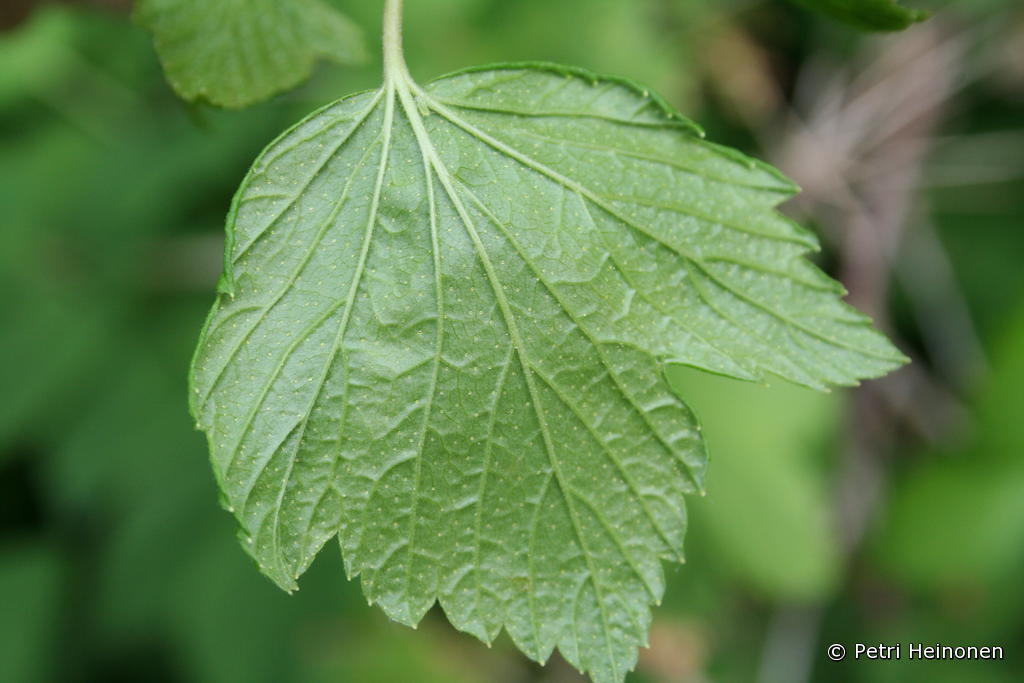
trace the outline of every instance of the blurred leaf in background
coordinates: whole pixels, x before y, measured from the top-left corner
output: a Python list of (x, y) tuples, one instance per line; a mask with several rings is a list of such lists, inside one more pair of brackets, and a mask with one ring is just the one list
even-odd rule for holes
[[(874, 548), (879, 564), (908, 585), (937, 588), (968, 584), (980, 587), (1013, 577), (1024, 570), (1024, 449), (1024, 422), (1021, 418), (1021, 393), (1024, 381), (1024, 315), (1019, 314), (1001, 335), (993, 355), (990, 378), (974, 405), (975, 424), (962, 445), (944, 445), (918, 456), (920, 464), (902, 475), (889, 504), (887, 520)], [(1017, 590), (1010, 595), (1024, 596), (1024, 591)], [(998, 599), (1003, 600), (1010, 596), (1003, 593)]]
[(901, 6), (897, 0), (794, 0), (801, 5), (824, 14), (858, 29), (868, 31), (900, 31), (927, 18), (930, 14), (925, 11), (909, 9)]
[(357, 63), (365, 58), (365, 50), (359, 29), (349, 18), (320, 0), (222, 0), (216, 3), (205, 0), (138, 0), (135, 12), (136, 19), (154, 34), (154, 43), (168, 79), (180, 96), (191, 101), (202, 99), (212, 104), (229, 108), (241, 108), (291, 88), (308, 78), (317, 59), (327, 58), (341, 64)]
[(62, 597), (61, 584), (61, 559), (56, 551), (42, 543), (30, 544), (0, 545), (0, 596), (4, 596), (5, 607), (0, 612), (0, 676), (0, 680), (15, 681), (46, 680), (53, 674), (52, 649), (58, 629), (59, 603)]
[(778, 382), (771, 386), (743, 383), (675, 366), (669, 374), (674, 390), (691, 398), (703, 426), (714, 467), (709, 476), (707, 497), (689, 503), (694, 526), (715, 548), (722, 566), (754, 593), (772, 600), (800, 602), (827, 598), (838, 581), (840, 551), (832, 524), (826, 456), (838, 426), (842, 402), (835, 394), (822, 394)]

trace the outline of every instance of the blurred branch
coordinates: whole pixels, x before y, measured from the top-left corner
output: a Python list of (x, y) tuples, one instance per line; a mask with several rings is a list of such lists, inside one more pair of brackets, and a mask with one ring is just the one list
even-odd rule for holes
[(10, 30), (18, 26), (25, 21), (39, 3), (39, 0), (5, 0), (4, 4), (0, 4), (0, 31), (5, 31)]
[(973, 324), (966, 297), (957, 285), (950, 259), (933, 225), (926, 218), (915, 222), (915, 229), (910, 231), (895, 262), (895, 274), (912, 304), (911, 311), (934, 366), (956, 389), (964, 391), (976, 385), (981, 375), (987, 374), (987, 364), (982, 344)]
[(127, 13), (131, 10), (132, 0), (5, 0), (0, 6), (0, 32), (16, 29), (36, 11), (46, 5), (56, 4), (79, 5), (90, 6), (120, 12)]
[[(947, 384), (961, 389), (974, 372), (960, 370), (984, 365), (969, 313), (937, 236), (916, 217), (922, 214), (918, 189), (938, 126), (964, 82), (962, 65), (967, 48), (963, 35), (934, 22), (877, 45), (880, 52), (858, 74), (847, 78), (844, 67), (829, 69), (818, 66), (804, 73), (798, 86), (807, 113), (801, 117), (793, 111), (781, 131), (761, 133), (767, 144), (779, 139), (774, 156), (779, 166), (805, 187), (795, 206), (823, 224), (841, 256), (841, 280), (849, 287), (851, 301), (888, 327), (886, 307), (894, 275), (909, 294), (917, 323), (934, 323), (934, 317), (923, 311), (932, 305), (923, 299), (926, 293), (941, 292), (946, 303), (960, 310), (945, 316), (941, 334), (923, 330), (929, 359), (941, 358), (939, 381), (920, 371), (901, 371), (888, 380), (875, 383), (891, 408), (913, 409), (917, 402), (906, 398), (930, 397), (924, 403), (939, 420), (924, 428), (924, 434), (933, 435), (948, 426), (949, 411), (936, 407), (935, 398), (957, 405), (949, 391), (937, 388)], [(928, 415), (903, 415), (918, 426)], [(908, 256), (907, 242), (925, 245)]]
[(760, 683), (794, 683), (811, 680), (812, 666), (816, 653), (814, 649), (818, 639), (817, 635), (822, 617), (822, 608), (813, 606), (795, 607), (777, 610), (773, 616), (766, 634), (762, 657), (756, 680)]
[[(842, 553), (852, 562), (885, 494), (887, 472), (885, 461), (894, 448), (899, 425), (907, 425), (934, 438), (950, 427), (950, 416), (963, 414), (948, 385), (962, 388), (969, 378), (962, 369), (982, 366), (980, 344), (942, 245), (927, 223), (916, 218), (921, 212), (918, 191), (932, 142), (955, 93), (964, 86), (965, 38), (935, 21), (892, 40), (866, 43), (866, 66), (848, 76), (846, 67), (812, 62), (799, 76), (797, 105), (804, 113), (791, 112), (780, 129), (762, 125), (758, 133), (779, 166), (806, 188), (795, 206), (825, 226), (839, 257), (840, 278), (850, 291), (850, 302), (871, 315), (883, 329), (891, 327), (886, 309), (894, 277), (904, 285), (938, 380), (919, 364), (865, 385), (854, 393), (837, 477), (836, 520)], [(824, 606), (780, 606), (768, 631), (759, 678), (762, 683), (809, 681), (818, 652), (818, 631)], [(943, 300), (940, 315), (936, 309), (938, 296)]]

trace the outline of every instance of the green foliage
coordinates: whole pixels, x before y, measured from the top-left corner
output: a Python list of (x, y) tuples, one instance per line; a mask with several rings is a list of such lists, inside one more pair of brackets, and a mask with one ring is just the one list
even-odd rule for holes
[(266, 148), (242, 184), (229, 217), (225, 275), (193, 364), (192, 411), (209, 439), (215, 473), (227, 504), (242, 526), (243, 544), (268, 576), (289, 591), (326, 541), (338, 535), (349, 575), (362, 575), (365, 594), (395, 620), (415, 625), (437, 599), (455, 626), (489, 642), (505, 627), (522, 651), (542, 662), (554, 648), (597, 681), (619, 681), (633, 665), (665, 586), (660, 559), (682, 560), (685, 493), (701, 490), (706, 459), (698, 424), (661, 376), (666, 360), (748, 380), (772, 373), (815, 388), (883, 374), (905, 360), (864, 317), (840, 301), (841, 288), (803, 258), (817, 244), (812, 236), (773, 210), (795, 188), (774, 170), (702, 139), (697, 129), (654, 95), (628, 82), (549, 65), (510, 65), (464, 71), (418, 87), (402, 69), (389, 69), (384, 88), (338, 101), (303, 121)]
[[(840, 559), (830, 509), (829, 489), (820, 456), (836, 427), (842, 402), (834, 395), (822, 395), (784, 384), (768, 387), (752, 384), (738, 384), (727, 379), (676, 366), (669, 368), (668, 377), (674, 391), (689, 398), (696, 413), (700, 414), (714, 463), (708, 478), (708, 495), (690, 504), (694, 525), (704, 529), (713, 552), (722, 556), (731, 573), (758, 594), (774, 600), (812, 601), (828, 597), (836, 585)], [(742, 420), (743, 429), (735, 428), (736, 420)]]
[(43, 9), (29, 26), (0, 42), (0, 64), (15, 65), (0, 76), (0, 107), (15, 102), (33, 89), (52, 83), (56, 75), (67, 67), (69, 54), (63, 45), (70, 39), (72, 26), (70, 18), (63, 12)]
[(58, 555), (50, 548), (40, 545), (21, 545), (12, 547), (0, 546), (0, 595), (4, 596), (5, 607), (0, 611), (0, 631), (5, 637), (0, 640), (0, 680), (16, 683), (51, 680), (54, 672), (54, 659), (51, 655), (50, 643), (58, 627), (59, 605), (60, 564)]
[[(1020, 388), (1024, 382), (1024, 315), (1018, 314), (1016, 322), (1005, 333), (995, 356), (991, 380), (977, 403), (977, 432), (961, 448), (946, 447), (930, 454), (925, 463), (895, 489), (891, 504), (890, 519), (879, 538), (877, 551), (890, 573), (905, 580), (931, 587), (993, 580), (1017, 574), (1024, 559), (1024, 461), (1018, 455), (1024, 451), (1024, 423), (1020, 418)], [(955, 552), (951, 552), (950, 539), (955, 539)]]
[[(489, 648), (450, 627), (438, 607), (413, 632), (368, 606), (357, 582), (344, 581), (341, 555), (332, 541), (302, 577), (302, 591), (286, 596), (230, 540), (237, 523), (219, 510), (205, 442), (182, 404), (188, 361), (221, 264), (224, 211), (255, 154), (284, 127), (338, 94), (378, 84), (379, 65), (323, 70), (298, 93), (238, 112), (181, 106), (170, 97), (148, 36), (121, 14), (82, 3), (44, 3), (30, 21), (0, 34), (0, 205), (5, 208), (0, 240), (0, 388), (0, 681), (244, 681), (253, 683), (579, 681), (557, 660), (544, 670), (528, 662), (504, 634)], [(1020, 5), (1014, 0), (948, 4), (967, 50), (963, 67), (986, 78), (957, 91), (954, 108), (922, 170), (927, 186), (911, 195), (912, 215), (935, 222), (983, 346), (993, 348), (988, 381), (958, 395), (973, 429), (925, 408), (907, 373), (856, 397), (872, 414), (907, 404), (914, 419), (884, 433), (893, 443), (876, 463), (887, 485), (867, 532), (868, 547), (833, 571), (835, 537), (822, 539), (822, 515), (837, 515), (835, 489), (846, 481), (832, 468), (854, 422), (850, 392), (817, 393), (785, 385), (766, 387), (668, 366), (668, 381), (702, 419), (711, 457), (706, 496), (687, 499), (687, 565), (667, 564), (665, 600), (653, 614), (651, 650), (644, 650), (631, 682), (755, 681), (775, 645), (798, 664), (803, 650), (813, 682), (1022, 681), (1022, 660), (1011, 651), (1024, 625), (1019, 505), (1020, 467), (1019, 373), (1010, 361), (1024, 359), (1024, 335), (1006, 328), (1022, 305), (1024, 196), (1021, 82), (997, 65)], [(763, 155), (756, 140), (779, 144), (788, 101), (752, 129), (708, 89), (706, 38), (711, 27), (744, 30), (789, 76), (879, 44), (851, 30), (844, 41), (829, 40), (837, 27), (802, 12), (735, 11), (748, 3), (704, 0), (416, 0), (407, 7), (409, 59), (423, 75), (493, 59), (541, 57), (641, 77), (725, 141)], [(810, 598), (823, 622), (807, 636), (817, 642), (991, 642), (1008, 648), (1004, 662), (905, 662), (832, 664), (817, 647), (778, 631), (779, 615)], [(946, 301), (938, 290), (930, 334), (921, 333), (921, 314), (898, 288), (886, 316), (916, 354), (929, 358), (922, 336), (937, 340), (955, 370), (963, 340), (946, 332)], [(334, 2), (366, 27), (376, 26), (380, 3)], [(933, 274), (903, 253), (892, 260), (901, 281)], [(832, 243), (817, 260), (831, 269), (844, 260), (846, 247)], [(944, 385), (944, 364), (920, 362), (917, 371)], [(938, 446), (921, 447), (917, 421), (934, 430)], [(869, 161), (857, 172), (889, 174)]]
[(200, 99), (228, 108), (244, 107), (296, 86), (309, 77), (317, 58), (327, 58), (344, 64), (362, 60), (363, 49), (359, 30), (350, 20), (321, 0), (141, 0), (136, 7), (136, 18), (154, 34), (154, 43), (170, 83), (182, 98), (192, 101)]
[(903, 30), (916, 23), (927, 19), (930, 15), (928, 11), (910, 9), (900, 6), (897, 0), (793, 0), (804, 6), (822, 13), (860, 30), (886, 32)]

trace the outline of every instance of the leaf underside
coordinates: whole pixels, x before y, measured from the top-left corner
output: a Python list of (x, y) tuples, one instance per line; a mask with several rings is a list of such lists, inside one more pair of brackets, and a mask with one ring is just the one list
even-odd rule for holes
[(346, 64), (361, 61), (365, 53), (359, 30), (349, 19), (321, 0), (139, 0), (135, 11), (137, 19), (154, 34), (154, 43), (168, 80), (179, 95), (189, 101), (204, 100), (221, 107), (242, 108), (294, 87), (309, 78), (316, 60), (323, 58)]
[(415, 625), (436, 600), (456, 627), (489, 642), (505, 627), (522, 651), (543, 662), (555, 647), (596, 681), (620, 681), (633, 666), (664, 588), (661, 560), (682, 560), (685, 494), (702, 490), (706, 456), (698, 422), (664, 382), (663, 363), (680, 363), (747, 380), (773, 374), (815, 388), (881, 375), (904, 359), (860, 314), (840, 301), (842, 289), (803, 257), (817, 246), (813, 236), (773, 210), (795, 187), (769, 167), (702, 140), (698, 130), (654, 96), (626, 82), (550, 65), (508, 65), (460, 72), (420, 87), (405, 81), (344, 99), (313, 114), (269, 146), (246, 176), (229, 217), (225, 275), (193, 364), (192, 411), (211, 444), (213, 466), (226, 501), (241, 524), (243, 544), (268, 576), (289, 591), (326, 541), (338, 535), (348, 575), (361, 576), (365, 594), (396, 621)]
[(901, 6), (897, 0), (795, 0), (795, 2), (863, 31), (887, 32), (903, 30), (928, 18), (931, 14), (926, 11), (909, 9)]

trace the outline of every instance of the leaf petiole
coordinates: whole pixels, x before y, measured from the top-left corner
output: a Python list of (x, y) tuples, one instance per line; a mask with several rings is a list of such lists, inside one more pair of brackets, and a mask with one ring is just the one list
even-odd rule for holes
[(402, 16), (403, 0), (385, 0), (383, 20), (383, 47), (384, 77), (386, 82), (389, 86), (402, 81), (409, 82), (411, 79), (404, 58), (402, 46)]

